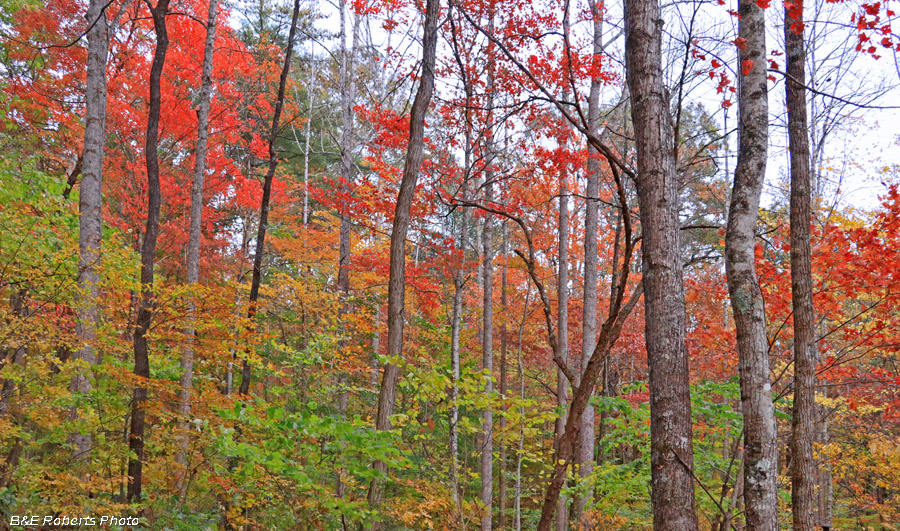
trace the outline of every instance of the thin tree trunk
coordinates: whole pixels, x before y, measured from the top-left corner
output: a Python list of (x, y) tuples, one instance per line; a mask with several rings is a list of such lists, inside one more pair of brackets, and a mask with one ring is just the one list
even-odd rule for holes
[[(100, 322), (99, 308), (102, 228), (102, 170), (106, 136), (105, 129), (107, 98), (106, 72), (109, 40), (104, 0), (90, 0), (86, 19), (90, 27), (87, 33), (88, 49), (85, 101), (85, 135), (81, 166), (82, 178), (79, 196), (79, 261), (78, 288), (75, 309), (75, 331), (80, 344), (73, 357), (90, 365), (96, 363), (95, 343)], [(68, 437), (73, 446), (73, 459), (90, 460), (92, 437), (90, 433), (82, 433), (75, 431)], [(70, 386), (72, 392), (84, 395), (91, 391), (91, 370), (82, 368), (72, 379)], [(70, 420), (77, 420), (79, 415), (77, 407), (73, 407), (70, 413)]]
[[(557, 323), (558, 321), (557, 356), (564, 363), (568, 363), (568, 223), (568, 188), (566, 170), (564, 167), (560, 179), (558, 223), (558, 283), (557, 288), (558, 304)], [(566, 407), (568, 403), (568, 381), (562, 370), (557, 369), (557, 408), (559, 412), (559, 416), (556, 422), (555, 437), (555, 450), (559, 453), (560, 443), (565, 431), (566, 423)], [(568, 514), (566, 510), (566, 501), (564, 496), (559, 496), (556, 517), (556, 526), (558, 531), (568, 531)]]
[(522, 508), (521, 504), (522, 486), (522, 465), (524, 454), (525, 430), (525, 408), (524, 404), (525, 394), (525, 381), (524, 366), (522, 356), (523, 337), (525, 324), (527, 319), (530, 294), (530, 289), (526, 294), (525, 302), (523, 306), (522, 314), (522, 318), (519, 324), (518, 337), (517, 360), (517, 367), (519, 374), (519, 393), (520, 405), (519, 412), (521, 420), (518, 446), (516, 454), (516, 466), (514, 503), (515, 521), (515, 527), (516, 531), (521, 531), (521, 516)]
[[(589, 155), (587, 166), (586, 204), (584, 238), (584, 276), (581, 371), (577, 379), (580, 386), (581, 377), (596, 345), (597, 328), (598, 282), (598, 242), (597, 237), (599, 197), (599, 180), (600, 166), (596, 149), (589, 146)], [(575, 463), (582, 479), (589, 477), (593, 469), (593, 462), (595, 440), (594, 421), (594, 408), (588, 404), (583, 415), (581, 431)], [(599, 135), (600, 107), (599, 102), (601, 79), (592, 78), (588, 100), (588, 127), (593, 134)], [(595, 0), (589, 0), (588, 4), (593, 18), (593, 53), (597, 58), (602, 52), (602, 21), (600, 9)], [(589, 496), (581, 495), (573, 503), (572, 520), (579, 529), (588, 530), (589, 523), (584, 518), (584, 513)], [(613, 272), (617, 268), (614, 261)]]
[[(449, 432), (450, 468), (450, 477), (454, 502), (458, 515), (458, 524), (462, 526), (463, 512), (460, 491), (458, 470), (459, 466), (458, 429), (459, 409), (458, 402), (460, 371), (460, 332), (463, 307), (463, 292), (465, 281), (465, 271), (461, 268), (454, 273), (454, 293), (451, 323), (451, 380)], [(465, 248), (467, 237), (467, 217), (463, 210), (461, 233), (458, 248), (463, 255), (463, 263), (465, 260)]]
[(303, 224), (305, 228), (308, 224), (309, 204), (309, 162), (311, 130), (314, 106), (314, 97), (315, 93), (312, 88), (316, 81), (316, 63), (313, 46), (311, 44), (310, 49), (310, 73), (307, 85), (308, 111), (308, 120), (306, 126), (304, 144), (304, 189), (303, 212)]
[[(424, 158), (424, 135), (425, 117), (434, 88), (434, 74), (437, 38), (437, 25), (440, 12), (440, 0), (427, 0), (426, 4), (423, 43), (423, 57), (420, 82), (411, 111), (409, 139), (397, 201), (391, 235), (388, 298), (388, 322), (387, 355), (393, 357), (402, 356), (403, 330), (403, 315), (405, 295), (405, 242), (409, 224), (410, 210), (421, 165)], [(396, 365), (389, 363), (385, 365), (376, 416), (376, 430), (390, 430), (390, 417), (393, 413), (399, 371)], [(382, 498), (380, 482), (377, 476), (372, 482), (367, 496), (370, 506), (374, 508), (379, 505)], [(375, 461), (374, 468), (384, 475), (386, 467), (383, 462)]]
[[(299, 0), (295, 0), (283, 66), (280, 77), (278, 90), (268, 142), (269, 163), (263, 186), (263, 194), (261, 202), (259, 223), (256, 242), (248, 309), (248, 321), (252, 324), (255, 318), (262, 273), (262, 263), (265, 247), (272, 184), (278, 163), (276, 151), (276, 142), (279, 132), (279, 124), (284, 102), (286, 84), (290, 68), (294, 42), (299, 14)], [(242, 368), (242, 378), (239, 390), (240, 396), (249, 394), (251, 375), (251, 368), (248, 357), (244, 357)]]
[[(829, 531), (833, 524), (833, 491), (831, 467), (825, 463), (822, 463), (818, 471), (818, 493), (819, 497), (818, 506), (818, 523), (821, 527), (823, 531)], [(823, 446), (828, 444), (830, 439), (829, 434), (828, 408), (821, 405), (820, 410), (822, 417), (820, 423), (819, 444)]]
[(739, 147), (725, 240), (726, 251), (725, 256), (728, 288), (737, 336), (745, 447), (743, 463), (746, 526), (750, 531), (769, 531), (777, 529), (777, 465), (776, 426), (769, 371), (768, 345), (764, 304), (755, 269), (755, 241), (759, 206), (766, 170), (768, 139), (768, 101), (766, 59), (765, 11), (752, 0), (741, 0), (740, 7), (739, 36), (746, 41), (739, 49), (738, 59), (742, 72), (738, 72), (739, 134)]
[[(190, 226), (189, 233), (186, 280), (190, 286), (199, 283), (199, 261), (202, 219), (204, 179), (207, 167), (207, 150), (209, 131), (209, 114), (212, 85), (212, 71), (218, 0), (210, 0), (208, 11), (207, 31), (202, 68), (198, 117), (198, 133), (195, 154), (195, 164), (191, 194)], [(191, 411), (191, 394), (193, 381), (196, 301), (192, 298), (189, 302), (188, 313), (188, 325), (185, 331), (186, 345), (182, 355), (179, 402), (179, 418), (175, 460), (183, 469), (179, 473), (177, 488), (183, 501), (186, 497), (187, 489), (189, 438), (188, 434)]]
[[(501, 254), (502, 258), (501, 275), (501, 305), (503, 313), (503, 318), (501, 322), (500, 339), (501, 354), (499, 383), (501, 400), (505, 403), (507, 391), (507, 367), (508, 333), (507, 321), (509, 313), (507, 292), (509, 287), (507, 266), (508, 260), (508, 240), (506, 223), (502, 223), (501, 228)], [(506, 430), (507, 426), (506, 411), (505, 404), (499, 422), (501, 437), (500, 441), (499, 464), (499, 486), (498, 529), (502, 530), (506, 528), (507, 494), (507, 483), (506, 479), (507, 457)]]
[(642, 227), (642, 267), (645, 296), (645, 339), (648, 358), (651, 419), (651, 482), (654, 529), (658, 531), (694, 531), (699, 529), (694, 504), (691, 409), (689, 381), (688, 356), (685, 340), (686, 323), (680, 247), (678, 195), (676, 176), (673, 127), (661, 66), (662, 19), (658, 0), (625, 0), (625, 50), (627, 83), (631, 94), (638, 167), (637, 185)]
[[(161, 103), (161, 78), (169, 42), (166, 21), (169, 0), (158, 0), (157, 4), (151, 11), (156, 37), (156, 45), (151, 66), (149, 84), (149, 109), (146, 133), (145, 155), (148, 184), (148, 212), (141, 254), (141, 296), (137, 313), (133, 344), (135, 369), (134, 373), (139, 382), (149, 378), (150, 374), (147, 334), (152, 320), (154, 302), (153, 297), (154, 269), (156, 246), (158, 237), (161, 202), (158, 149), (159, 122)], [(144, 403), (147, 397), (147, 384), (138, 383), (134, 390), (132, 405), (129, 444), (129, 449), (133, 455), (129, 460), (128, 473), (130, 479), (126, 496), (128, 502), (141, 502), (145, 420)]]
[[(493, 390), (493, 222), (492, 217), (486, 213), (484, 218), (482, 235), (483, 251), (482, 283), (483, 289), (482, 369), (484, 380), (484, 393), (489, 401)], [(482, 413), (481, 454), (481, 490), (480, 499), (482, 504), (481, 531), (492, 531), (493, 459), (493, 413), (491, 405), (487, 405)], [(490, 167), (493, 153), (488, 141), (486, 144), (488, 166), (485, 179), (484, 198), (486, 204), (493, 202), (493, 173)]]
[[(352, 43), (349, 52), (346, 46), (345, 6), (341, 4), (340, 9), (340, 29), (341, 51), (340, 71), (342, 127), (340, 143), (341, 155), (341, 189), (344, 199), (340, 206), (339, 261), (338, 266), (338, 289), (340, 293), (340, 305), (338, 311), (338, 319), (341, 329), (341, 338), (338, 345), (339, 350), (344, 351), (347, 347), (346, 326), (342, 318), (349, 312), (350, 285), (349, 270), (351, 256), (350, 226), (351, 222), (347, 198), (351, 191), (350, 185), (353, 179), (353, 164), (352, 160), (353, 140), (353, 106), (356, 96), (356, 77), (354, 72), (360, 22), (361, 18), (358, 14), (354, 20), (352, 32)], [(346, 387), (346, 376), (342, 371), (338, 376), (338, 412), (343, 418), (348, 401), (348, 395)], [(336, 489), (338, 497), (343, 498), (345, 489), (339, 474)]]
[(816, 489), (817, 469), (813, 454), (813, 444), (816, 437), (815, 421), (816, 415), (815, 388), (816, 348), (811, 263), (810, 225), (811, 221), (809, 147), (805, 81), (805, 52), (803, 31), (802, 2), (797, 1), (792, 8), (785, 6), (786, 91), (791, 177), (790, 204), (790, 250), (794, 331), (794, 395), (791, 446), (791, 469), (793, 529), (797, 531), (812, 531), (816, 510)]

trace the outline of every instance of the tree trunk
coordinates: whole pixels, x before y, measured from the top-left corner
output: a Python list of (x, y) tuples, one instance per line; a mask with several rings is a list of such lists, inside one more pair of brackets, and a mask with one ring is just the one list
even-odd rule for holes
[[(102, 226), (102, 170), (106, 136), (105, 129), (107, 98), (107, 87), (106, 74), (109, 38), (105, 2), (101, 0), (90, 0), (86, 17), (89, 27), (87, 34), (88, 50), (85, 101), (85, 133), (81, 166), (82, 178), (79, 196), (79, 261), (78, 288), (75, 309), (76, 316), (75, 331), (80, 344), (73, 357), (92, 366), (97, 360), (95, 346), (100, 320), (99, 310)], [(73, 459), (90, 460), (92, 440), (91, 433), (76, 432), (71, 433), (69, 439), (73, 446)], [(91, 370), (82, 368), (72, 379), (70, 389), (73, 393), (86, 394), (91, 391)], [(78, 417), (77, 407), (73, 407), (69, 416), (74, 422)]]
[(816, 415), (815, 390), (816, 349), (811, 263), (810, 226), (811, 222), (809, 148), (805, 82), (805, 56), (803, 31), (802, 2), (795, 2), (792, 9), (785, 7), (786, 91), (790, 160), (790, 251), (794, 332), (794, 396), (791, 443), (791, 469), (793, 529), (797, 531), (811, 531), (815, 520), (816, 500), (815, 488), (817, 472), (813, 454), (813, 443), (816, 438), (815, 419)]
[[(558, 358), (564, 363), (568, 363), (568, 230), (568, 189), (566, 169), (564, 167), (560, 177), (558, 232), (558, 309), (557, 320), (558, 324), (557, 353)], [(566, 425), (566, 408), (568, 404), (568, 381), (562, 370), (557, 369), (557, 408), (560, 413), (556, 423), (555, 438), (555, 449), (558, 453)], [(568, 514), (566, 510), (566, 501), (564, 496), (560, 496), (556, 516), (556, 526), (558, 531), (568, 531)]]
[[(204, 179), (207, 167), (207, 148), (209, 132), (209, 115), (212, 86), (212, 71), (218, 0), (210, 0), (208, 11), (207, 31), (202, 69), (198, 115), (198, 131), (191, 196), (190, 225), (187, 258), (186, 282), (191, 286), (199, 282), (199, 261), (202, 219)], [(175, 460), (183, 469), (177, 481), (177, 488), (183, 501), (186, 496), (189, 441), (188, 431), (191, 412), (191, 394), (193, 377), (196, 300), (192, 298), (189, 302), (188, 313), (188, 325), (185, 331), (186, 344), (181, 361), (182, 374), (180, 378), (179, 411), (179, 418)]]
[[(252, 328), (256, 313), (262, 272), (262, 263), (265, 246), (272, 184), (278, 163), (276, 151), (276, 142), (279, 132), (279, 126), (285, 95), (285, 89), (290, 68), (294, 41), (299, 13), (299, 0), (295, 0), (283, 66), (280, 77), (268, 143), (269, 165), (264, 181), (253, 266), (251, 286), (249, 296), (248, 319)], [(248, 357), (244, 357), (242, 368), (242, 378), (238, 394), (245, 395), (249, 394), (251, 375), (251, 369)]]
[(158, 144), (159, 122), (161, 103), (161, 78), (169, 42), (166, 21), (169, 0), (158, 0), (156, 7), (151, 9), (156, 38), (156, 45), (151, 66), (149, 84), (149, 109), (146, 136), (145, 152), (148, 187), (148, 209), (144, 238), (141, 250), (141, 292), (133, 341), (135, 375), (138, 379), (132, 402), (129, 447), (133, 455), (129, 460), (128, 470), (129, 482), (126, 497), (127, 502), (141, 502), (143, 452), (144, 448), (145, 416), (143, 404), (147, 397), (147, 386), (140, 381), (150, 377), (148, 341), (146, 336), (151, 324), (154, 302), (153, 298), (154, 266), (161, 205), (161, 194), (159, 174)]
[(746, 42), (739, 50), (738, 63), (743, 66), (738, 74), (739, 130), (739, 147), (725, 240), (727, 281), (737, 336), (742, 409), (745, 429), (745, 446), (743, 466), (747, 530), (769, 531), (777, 529), (777, 465), (776, 426), (769, 372), (768, 344), (763, 297), (758, 282), (755, 265), (755, 239), (760, 198), (765, 178), (768, 141), (768, 102), (766, 58), (765, 11), (752, 0), (741, 0), (740, 7), (739, 35)]
[(516, 465), (514, 503), (514, 507), (515, 531), (521, 531), (521, 518), (522, 506), (521, 502), (522, 488), (522, 465), (524, 453), (525, 433), (525, 408), (524, 404), (525, 396), (525, 380), (524, 367), (522, 353), (523, 339), (524, 329), (528, 314), (528, 308), (530, 300), (530, 289), (526, 293), (522, 311), (522, 318), (519, 324), (518, 331), (517, 364), (517, 368), (519, 375), (519, 396), (520, 402), (519, 413), (522, 420), (520, 424), (518, 447), (516, 454)]
[(674, 152), (674, 134), (661, 65), (662, 22), (658, 0), (625, 0), (625, 37), (626, 77), (632, 100), (632, 117), (635, 134), (638, 168), (637, 184), (642, 228), (642, 268), (645, 297), (645, 339), (648, 358), (651, 419), (651, 497), (655, 531), (690, 531), (699, 529), (694, 506), (692, 433), (688, 359), (685, 337), (686, 324), (680, 248), (679, 205)]
[[(403, 315), (405, 295), (405, 242), (408, 229), (410, 212), (420, 168), (424, 157), (424, 135), (425, 117), (434, 88), (434, 74), (437, 38), (437, 25), (440, 12), (440, 0), (427, 0), (423, 41), (423, 57), (420, 82), (411, 111), (409, 139), (398, 196), (391, 235), (388, 298), (388, 322), (387, 355), (393, 357), (402, 356), (403, 324)], [(399, 374), (397, 365), (387, 363), (384, 369), (376, 419), (376, 430), (389, 430)], [(382, 496), (379, 479), (374, 478), (368, 493), (369, 505), (375, 509), (380, 503)], [(386, 470), (385, 463), (376, 460), (374, 467), (383, 474)]]
[[(818, 472), (818, 525), (825, 531), (829, 531), (833, 524), (833, 491), (831, 467), (825, 463), (821, 463)], [(821, 419), (820, 424), (819, 443), (823, 446), (828, 445), (830, 438), (829, 433), (828, 408), (824, 406), (820, 407)]]
[[(344, 198), (340, 206), (339, 260), (338, 267), (338, 289), (340, 293), (340, 305), (338, 311), (338, 319), (341, 337), (338, 344), (339, 350), (345, 351), (348, 345), (348, 341), (344, 317), (349, 311), (350, 286), (349, 271), (351, 256), (351, 222), (347, 198), (351, 192), (350, 184), (353, 179), (353, 163), (352, 159), (353, 141), (353, 105), (356, 98), (356, 77), (354, 72), (360, 22), (361, 18), (358, 14), (354, 19), (351, 47), (349, 53), (346, 46), (345, 7), (342, 3), (340, 9), (340, 25), (341, 57), (340, 70), (342, 126), (340, 143), (341, 167), (341, 191)], [(346, 387), (346, 376), (342, 371), (337, 378), (338, 395), (338, 411), (341, 418), (345, 414), (348, 401), (348, 393)], [(338, 497), (343, 498), (345, 488), (339, 474), (336, 489)]]
[[(463, 308), (463, 292), (465, 281), (465, 272), (462, 267), (454, 273), (454, 292), (451, 322), (451, 381), (449, 431), (450, 469), (450, 477), (454, 502), (457, 512), (458, 524), (462, 526), (463, 516), (462, 501), (460, 495), (459, 476), (458, 472), (459, 464), (458, 433), (459, 408), (458, 402), (460, 371), (460, 332)], [(465, 251), (468, 229), (468, 220), (464, 209), (462, 215), (460, 239), (457, 248), (462, 253), (463, 263), (465, 260)]]
[(507, 457), (506, 431), (507, 425), (506, 413), (507, 375), (508, 330), (507, 323), (509, 313), (507, 293), (509, 287), (507, 266), (508, 258), (508, 241), (506, 223), (502, 223), (501, 228), (501, 254), (502, 258), (501, 273), (501, 305), (503, 313), (503, 317), (501, 322), (500, 339), (501, 354), (499, 383), (501, 400), (504, 404), (499, 421), (501, 437), (499, 459), (500, 464), (499, 473), (499, 486), (498, 529), (502, 530), (506, 528), (507, 494), (507, 484), (506, 479)]
[[(579, 386), (583, 371), (590, 359), (596, 344), (597, 329), (598, 281), (598, 242), (597, 237), (599, 197), (599, 152), (589, 146), (589, 156), (587, 164), (586, 204), (584, 238), (584, 279), (581, 365), (582, 371), (578, 376)], [(593, 406), (587, 405), (582, 419), (581, 436), (575, 461), (581, 478), (586, 478), (592, 473), (595, 439)], [(588, 127), (593, 134), (599, 135), (600, 108), (599, 103), (601, 80), (593, 77), (588, 98)], [(593, 54), (598, 57), (602, 52), (602, 21), (600, 9), (595, 0), (589, 0), (588, 4), (593, 18)], [(584, 518), (584, 512), (589, 496), (581, 495), (573, 503), (572, 520), (579, 529), (588, 530), (589, 523)], [(614, 262), (613, 270), (617, 269)]]
[[(490, 214), (485, 213), (482, 235), (483, 253), (482, 281), (483, 289), (482, 367), (484, 380), (484, 393), (488, 401), (493, 391), (493, 242), (493, 221)], [(482, 504), (481, 531), (491, 531), (492, 527), (493, 459), (493, 413), (491, 405), (487, 405), (482, 413), (481, 454), (481, 488), (480, 499)], [(488, 141), (486, 141), (487, 160), (488, 168), (485, 179), (484, 198), (486, 204), (493, 202), (493, 173), (490, 167), (493, 153)]]

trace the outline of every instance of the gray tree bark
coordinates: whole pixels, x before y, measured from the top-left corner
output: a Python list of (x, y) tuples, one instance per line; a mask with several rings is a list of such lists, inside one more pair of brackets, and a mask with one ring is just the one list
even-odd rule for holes
[[(599, 219), (599, 182), (600, 164), (598, 158), (599, 152), (590, 145), (586, 176), (587, 181), (585, 193), (586, 197), (584, 240), (584, 275), (582, 341), (581, 362), (582, 372), (578, 374), (577, 380), (580, 385), (583, 370), (587, 365), (596, 345), (597, 333), (598, 281), (598, 246), (597, 231)], [(595, 418), (593, 406), (587, 405), (584, 411), (576, 461), (580, 477), (587, 478), (593, 470), (595, 435), (594, 426)], [(599, 102), (601, 79), (593, 78), (591, 84), (588, 99), (588, 128), (594, 134), (599, 136), (600, 108)], [(598, 57), (602, 52), (602, 21), (600, 7), (595, 0), (589, 0), (588, 4), (593, 18), (593, 54)], [(584, 518), (584, 512), (589, 496), (581, 496), (573, 502), (572, 520), (579, 529), (588, 530), (589, 523)]]
[(699, 528), (694, 506), (692, 435), (688, 356), (685, 340), (686, 323), (680, 245), (679, 205), (675, 163), (673, 126), (661, 66), (661, 39), (663, 23), (658, 0), (625, 0), (625, 50), (627, 83), (632, 99), (632, 111), (638, 167), (637, 183), (642, 231), (642, 266), (645, 306), (645, 336), (648, 359), (651, 418), (651, 495), (655, 531), (695, 531)]
[[(207, 168), (207, 150), (209, 131), (209, 115), (212, 86), (212, 71), (218, 0), (210, 0), (208, 10), (207, 31), (201, 77), (198, 116), (198, 131), (191, 196), (190, 224), (187, 257), (186, 280), (189, 285), (196, 285), (199, 281), (199, 261), (202, 219), (204, 179)], [(183, 500), (186, 496), (189, 459), (189, 418), (191, 414), (191, 397), (193, 377), (196, 302), (193, 298), (189, 301), (188, 314), (188, 325), (185, 330), (186, 344), (181, 360), (182, 374), (180, 378), (179, 415), (175, 460), (184, 470), (180, 471), (176, 486)]]
[[(485, 212), (482, 235), (482, 255), (483, 259), (482, 276), (483, 297), (482, 368), (484, 375), (484, 393), (488, 399), (493, 392), (493, 223), (491, 215)], [(492, 531), (493, 458), (493, 411), (489, 404), (482, 413), (481, 454), (481, 486), (480, 499), (482, 504), (481, 531)], [(492, 156), (491, 148), (487, 147), (488, 167), (484, 192), (485, 203), (490, 204), (493, 200), (493, 173), (490, 168)]]
[[(102, 227), (102, 170), (106, 136), (105, 129), (107, 98), (107, 87), (106, 74), (109, 38), (105, 2), (101, 0), (90, 0), (86, 17), (89, 28), (87, 33), (88, 49), (85, 102), (85, 134), (82, 161), (82, 177), (79, 198), (79, 256), (78, 293), (75, 306), (76, 319), (75, 329), (80, 345), (73, 357), (91, 365), (97, 362), (95, 347), (100, 320), (99, 310)], [(73, 459), (90, 460), (92, 434), (75, 432), (68, 437), (73, 446)], [(83, 369), (71, 379), (70, 389), (73, 393), (86, 394), (90, 392), (92, 375), (90, 369)], [(73, 407), (70, 413), (71, 420), (76, 420), (79, 414), (77, 408)]]
[[(338, 314), (341, 332), (338, 348), (343, 351), (347, 348), (348, 340), (343, 317), (350, 312), (350, 286), (349, 269), (351, 258), (351, 221), (347, 199), (351, 191), (350, 185), (353, 180), (353, 163), (352, 159), (354, 126), (353, 119), (353, 107), (356, 97), (356, 83), (355, 66), (361, 17), (357, 15), (354, 19), (350, 50), (346, 46), (346, 16), (345, 5), (340, 5), (340, 32), (341, 48), (340, 71), (342, 125), (340, 143), (341, 164), (340, 187), (344, 198), (340, 205), (339, 259), (338, 266), (338, 289), (340, 293), (340, 303)], [(337, 376), (338, 408), (339, 413), (342, 417), (347, 409), (348, 397), (346, 386), (346, 375), (342, 373)], [(345, 488), (339, 474), (336, 489), (338, 497), (343, 499)]]
[[(768, 531), (777, 529), (777, 465), (776, 426), (770, 379), (764, 301), (758, 282), (755, 265), (755, 239), (760, 199), (765, 177), (768, 142), (768, 98), (766, 60), (765, 12), (752, 0), (741, 0), (740, 7), (739, 36), (745, 40), (744, 46), (739, 48), (738, 59), (739, 147), (725, 240), (727, 281), (737, 335), (742, 410), (744, 419), (745, 447), (743, 464), (746, 525), (748, 530)], [(752, 64), (748, 71), (744, 64)]]
[(811, 220), (811, 181), (805, 77), (805, 50), (803, 34), (802, 2), (798, 2), (798, 14), (785, 7), (786, 88), (791, 186), (790, 191), (790, 250), (794, 331), (794, 396), (791, 445), (791, 474), (793, 527), (794, 531), (813, 531), (816, 514), (816, 495), (817, 469), (813, 454), (813, 446), (817, 433), (816, 427), (815, 379), (816, 359), (815, 317), (812, 292), (810, 228)]
[[(569, 230), (568, 207), (568, 188), (566, 170), (564, 169), (560, 177), (558, 224), (558, 251), (557, 292), (558, 301), (557, 324), (558, 328), (557, 347), (557, 357), (564, 363), (568, 363), (568, 236)], [(554, 446), (558, 454), (560, 447), (560, 443), (564, 435), (567, 420), (566, 409), (568, 402), (568, 389), (569, 383), (566, 376), (561, 369), (557, 369), (557, 405), (560, 415), (556, 422)], [(560, 496), (556, 514), (556, 526), (558, 531), (568, 531), (568, 513), (566, 509), (566, 501), (564, 496)]]
[[(426, 0), (423, 42), (423, 57), (420, 81), (411, 111), (409, 139), (398, 196), (391, 235), (388, 298), (388, 322), (387, 355), (393, 357), (402, 356), (403, 336), (403, 315), (405, 296), (405, 261), (406, 255), (405, 242), (409, 224), (410, 210), (421, 165), (424, 158), (424, 137), (425, 117), (433, 92), (438, 20), (440, 13), (440, 0)], [(390, 430), (390, 417), (393, 413), (399, 370), (395, 364), (387, 363), (384, 368), (376, 418), (376, 430)], [(371, 507), (378, 507), (382, 498), (380, 482), (376, 477), (372, 482), (367, 497)], [(386, 467), (382, 461), (375, 461), (374, 468), (384, 474)]]
[[(459, 465), (458, 430), (459, 409), (458, 402), (460, 371), (460, 333), (463, 310), (463, 300), (465, 281), (465, 270), (461, 267), (453, 275), (454, 289), (453, 306), (451, 320), (451, 381), (449, 430), (450, 470), (450, 477), (452, 488), (452, 493), (457, 512), (458, 524), (462, 525), (463, 515), (462, 502), (460, 494), (459, 477), (458, 471)], [(461, 223), (460, 238), (457, 246), (465, 262), (465, 250), (468, 232), (468, 217), (463, 209)], [(469, 154), (467, 149), (467, 159)]]

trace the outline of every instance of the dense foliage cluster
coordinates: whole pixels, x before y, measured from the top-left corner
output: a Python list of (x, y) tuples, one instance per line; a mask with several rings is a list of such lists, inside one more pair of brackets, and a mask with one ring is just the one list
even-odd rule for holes
[[(420, 61), (425, 2), (359, 0), (349, 3), (222, 2), (113, 0), (109, 2), (2, 0), (0, 15), (0, 516), (13, 515), (139, 515), (146, 529), (370, 529), (485, 529), (536, 529), (545, 504), (557, 504), (558, 529), (650, 529), (654, 525), (651, 498), (651, 397), (642, 292), (644, 235), (649, 232), (635, 182), (642, 170), (622, 53), (622, 6), (592, 2), (455, 0), (440, 7), (434, 91), (425, 121), (424, 150), (407, 231), (401, 356), (388, 350), (390, 239), (411, 131), (413, 96), (426, 73)], [(809, 93), (812, 194), (811, 249), (816, 365), (814, 451), (818, 525), (886, 530), (900, 528), (900, 169), (890, 162), (844, 159), (833, 147), (873, 115), (865, 113), (891, 88), (854, 85), (855, 76), (900, 49), (889, 4), (807, 2), (807, 27), (808, 67), (819, 91)], [(664, 66), (675, 148), (693, 436), (692, 474), (700, 529), (741, 529), (744, 524), (744, 426), (735, 325), (726, 277), (726, 238), (735, 154), (736, 79), (766, 65), (739, 60), (746, 41), (731, 28), (733, 1), (675, 3), (665, 9)], [(791, 518), (794, 327), (788, 186), (779, 186), (778, 139), (756, 228), (755, 265), (762, 297), (777, 437), (777, 516), (785, 525)], [(100, 260), (84, 264), (82, 176), (88, 178), (89, 43), (98, 11), (108, 29), (105, 73)], [(160, 4), (169, 39), (159, 85), (158, 185), (148, 178), (147, 132), (154, 53), (160, 49), (154, 18)], [(563, 429), (599, 337), (597, 376), (583, 418), (592, 435), (562, 455)], [(880, 178), (880, 202), (861, 206), (839, 201), (843, 174)], [(782, 119), (782, 44), (771, 39), (767, 76), (774, 122)], [(376, 423), (385, 366), (399, 371), (387, 427)], [(159, 195), (158, 238), (148, 252), (154, 185)], [(135, 367), (142, 336), (148, 345), (149, 378)], [(558, 502), (547, 490), (559, 467), (565, 473)], [(213, 49), (208, 89), (201, 90), (207, 49)], [(135, 413), (141, 414), (141, 451), (135, 448)], [(198, 167), (198, 131), (209, 136)], [(791, 17), (799, 18), (805, 6), (784, 3)], [(755, 2), (782, 23), (770, 2)], [(97, 273), (97, 286), (85, 285), (86, 271)], [(199, 252), (189, 251), (193, 228)]]

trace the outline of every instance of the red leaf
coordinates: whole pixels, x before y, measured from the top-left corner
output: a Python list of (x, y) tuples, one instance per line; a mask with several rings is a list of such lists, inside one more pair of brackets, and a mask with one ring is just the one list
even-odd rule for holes
[(743, 75), (748, 75), (753, 69), (754, 64), (752, 60), (748, 59), (742, 62), (742, 71)]

